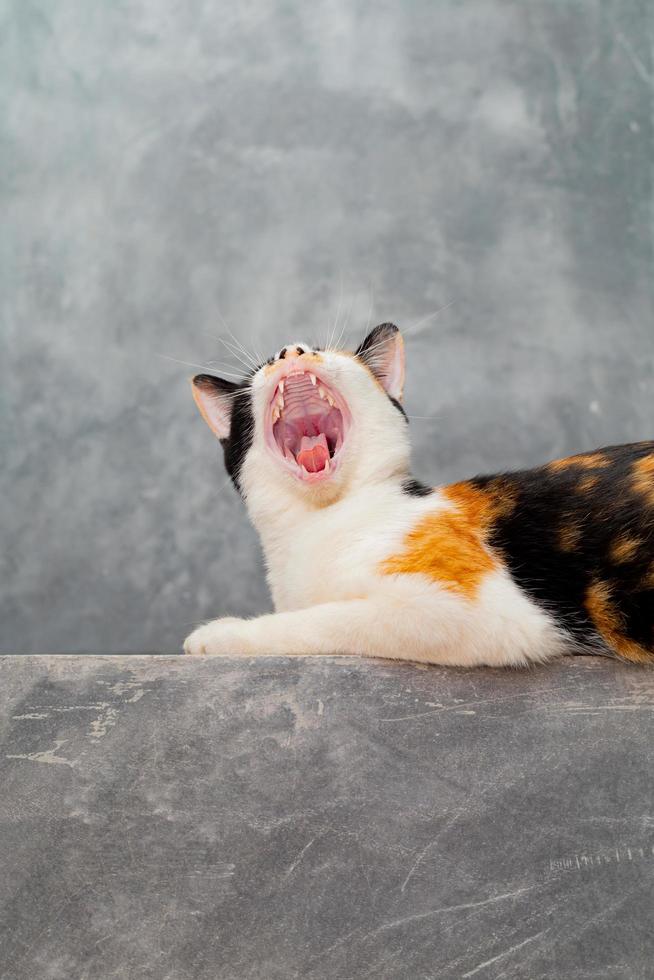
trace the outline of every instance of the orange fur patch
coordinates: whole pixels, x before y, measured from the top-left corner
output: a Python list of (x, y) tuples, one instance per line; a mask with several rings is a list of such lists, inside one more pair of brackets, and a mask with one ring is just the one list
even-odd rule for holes
[(638, 663), (651, 663), (654, 659), (654, 654), (639, 644), (629, 639), (624, 633), (624, 620), (619, 610), (612, 601), (610, 589), (606, 582), (596, 581), (587, 590), (585, 602), (586, 609), (597, 631), (607, 643), (611, 647), (624, 659)]
[(579, 544), (582, 536), (582, 532), (579, 525), (572, 522), (562, 525), (559, 529), (558, 536), (559, 546), (562, 551), (571, 552), (575, 550)]
[(594, 475), (587, 475), (580, 480), (576, 487), (576, 491), (584, 493), (594, 489), (598, 482), (598, 477)]
[(636, 555), (641, 545), (641, 541), (636, 538), (631, 538), (626, 535), (622, 535), (612, 541), (609, 550), (610, 559), (615, 563), (623, 563), (632, 560)]
[(404, 552), (387, 559), (382, 566), (383, 574), (424, 574), (448, 589), (470, 598), (474, 596), (483, 578), (497, 568), (498, 563), (485, 545), (488, 530), (498, 516), (514, 506), (511, 492), (498, 481), (493, 490), (481, 490), (465, 482), (452, 485), (443, 489), (444, 496), (453, 504), (453, 508), (428, 515), (407, 535)]
[(600, 452), (577, 455), (555, 460), (547, 464), (547, 468), (556, 471), (563, 470), (572, 467), (578, 467), (586, 469), (594, 469), (606, 467), (610, 465), (610, 461)]
[(633, 464), (634, 479), (633, 484), (635, 492), (643, 495), (650, 506), (654, 506), (654, 453), (642, 458)]

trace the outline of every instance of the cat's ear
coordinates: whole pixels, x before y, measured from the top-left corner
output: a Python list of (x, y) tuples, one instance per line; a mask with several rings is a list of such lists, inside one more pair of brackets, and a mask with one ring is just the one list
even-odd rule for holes
[(231, 423), (231, 417), (235, 393), (239, 390), (239, 385), (215, 376), (203, 374), (195, 376), (192, 380), (192, 393), (197, 406), (202, 416), (219, 440), (224, 440), (229, 438)]
[(391, 398), (399, 402), (402, 398), (405, 376), (405, 359), (403, 338), (397, 326), (391, 323), (384, 323), (374, 328), (367, 336), (355, 353), (369, 368)]

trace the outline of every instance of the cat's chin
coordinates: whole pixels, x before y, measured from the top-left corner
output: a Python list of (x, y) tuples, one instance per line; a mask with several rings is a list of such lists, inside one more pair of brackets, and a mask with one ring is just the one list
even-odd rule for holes
[(343, 449), (351, 422), (350, 412), (343, 398), (324, 378), (314, 371), (303, 369), (297, 362), (278, 377), (266, 410), (265, 422), (266, 444), (269, 450), (283, 468), (304, 484), (311, 486), (333, 480), (340, 467)]

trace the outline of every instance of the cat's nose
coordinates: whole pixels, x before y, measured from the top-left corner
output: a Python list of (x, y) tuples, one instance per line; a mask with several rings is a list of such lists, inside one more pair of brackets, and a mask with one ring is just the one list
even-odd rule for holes
[(306, 351), (301, 345), (291, 345), (290, 346), (282, 348), (279, 354), (279, 359), (291, 359), (301, 357)]

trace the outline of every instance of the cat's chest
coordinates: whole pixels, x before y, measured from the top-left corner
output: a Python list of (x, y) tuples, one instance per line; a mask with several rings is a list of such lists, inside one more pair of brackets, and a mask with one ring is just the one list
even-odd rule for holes
[(424, 513), (442, 506), (435, 495), (427, 502), (395, 495), (378, 495), (298, 517), (295, 522), (290, 520), (287, 530), (263, 540), (268, 568), (268, 578), (275, 606), (279, 611), (345, 599), (363, 597), (379, 574), (381, 563), (400, 547), (407, 534)]

